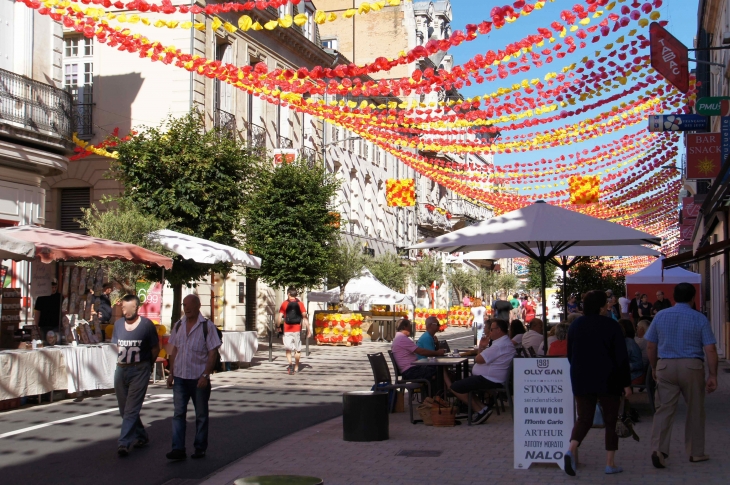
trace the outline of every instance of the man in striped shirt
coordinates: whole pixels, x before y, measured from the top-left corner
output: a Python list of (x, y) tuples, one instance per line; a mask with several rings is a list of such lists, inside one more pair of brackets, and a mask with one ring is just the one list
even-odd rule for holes
[(193, 399), (196, 418), (196, 433), (194, 443), (195, 452), (191, 456), (194, 460), (205, 457), (208, 444), (208, 403), (211, 392), (210, 375), (215, 366), (221, 341), (215, 325), (200, 314), (200, 301), (197, 295), (191, 294), (184, 298), (183, 303), (184, 317), (174, 325), (171, 331), (170, 343), (173, 347), (169, 357), (170, 374), (166, 383), (173, 386), (173, 395), (174, 407), (172, 449), (166, 456), (172, 460), (186, 460), (185, 441), (187, 408), (189, 400)]

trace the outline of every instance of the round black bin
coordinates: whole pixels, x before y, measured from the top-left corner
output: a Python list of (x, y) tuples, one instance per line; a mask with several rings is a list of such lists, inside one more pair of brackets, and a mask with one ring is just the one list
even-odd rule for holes
[(376, 391), (352, 391), (343, 394), (343, 440), (358, 442), (389, 440), (388, 393)]

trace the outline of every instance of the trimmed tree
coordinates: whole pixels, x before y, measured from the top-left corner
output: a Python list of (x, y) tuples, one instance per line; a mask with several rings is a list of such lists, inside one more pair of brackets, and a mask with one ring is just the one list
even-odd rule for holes
[[(101, 212), (95, 205), (87, 209), (82, 209), (83, 217), (79, 221), (80, 226), (86, 229), (90, 236), (133, 244), (170, 257), (176, 256), (150, 237), (150, 233), (165, 228), (165, 223), (153, 217), (142, 214), (136, 207), (123, 204), (118, 207)], [(162, 277), (160, 268), (148, 268), (144, 265), (131, 262), (104, 260), (78, 263), (90, 268), (103, 267), (110, 280), (117, 282), (122, 287), (125, 294), (136, 294), (136, 284), (139, 279), (158, 280)]]
[(335, 286), (339, 288), (340, 292), (339, 300), (340, 304), (344, 301), (345, 287), (350, 280), (360, 275), (367, 261), (361, 247), (356, 244), (349, 244), (341, 238), (340, 241), (332, 247), (332, 250), (327, 273), (327, 282), (329, 286)]
[(263, 171), (257, 181), (256, 189), (249, 199), (245, 211), (247, 248), (262, 259), (261, 269), (254, 272), (270, 286), (281, 287), (293, 286), (300, 289), (319, 286), (327, 274), (334, 248), (337, 243), (339, 234), (338, 219), (331, 205), (340, 184), (335, 177), (319, 169), (312, 169), (302, 160), (269, 168)]
[(480, 269), (477, 275), (478, 280), (483, 296), (489, 295), (489, 303), (491, 304), (493, 293), (498, 289), (499, 285), (499, 281), (500, 275), (494, 271), (485, 269)]
[(457, 295), (459, 301), (461, 301), (465, 294), (474, 294), (478, 286), (477, 274), (471, 270), (458, 267), (451, 267), (446, 275), (446, 279), (450, 283)]
[[(527, 272), (527, 280), (525, 286), (526, 289), (539, 289), (542, 287), (541, 280), (541, 269), (540, 264), (537, 260), (530, 259), (528, 263)], [(556, 282), (556, 272), (555, 274), (556, 266), (549, 261), (545, 264), (546, 280), (546, 288), (554, 287)]]
[(505, 273), (500, 275), (498, 282), (498, 288), (509, 294), (514, 290), (518, 288), (520, 282), (517, 276), (511, 273)]
[(442, 263), (440, 259), (428, 255), (423, 258), (416, 264), (415, 273), (415, 279), (416, 285), (420, 288), (422, 286), (426, 287), (429, 304), (432, 303), (431, 295), (429, 290), (431, 286), (435, 281), (439, 281), (443, 278)]
[[(216, 129), (206, 131), (203, 117), (199, 112), (193, 111), (179, 118), (170, 117), (158, 127), (145, 127), (127, 141), (119, 142), (118, 159), (112, 163), (112, 175), (124, 184), (125, 190), (121, 198), (123, 202), (133, 204), (140, 212), (166, 222), (168, 229), (239, 248), (244, 230), (243, 222), (244, 207), (263, 164), (261, 154), (247, 149), (246, 145), (236, 137), (230, 137)], [(227, 273), (231, 266), (199, 264), (177, 256), (174, 260), (173, 268), (167, 275), (173, 290), (173, 322), (180, 316), (183, 283), (189, 285), (213, 271)]]
[(386, 286), (395, 291), (404, 292), (409, 277), (412, 271), (411, 267), (403, 264), (403, 260), (394, 253), (389, 252), (381, 254), (367, 263), (367, 266), (376, 278)]
[[(579, 300), (582, 293), (593, 290), (606, 290), (611, 289), (615, 295), (621, 295), (625, 290), (625, 278), (626, 274), (624, 270), (615, 271), (606, 265), (598, 258), (591, 258), (590, 262), (579, 263), (569, 270), (565, 283), (567, 296), (573, 294), (577, 295)], [(564, 305), (563, 283), (561, 275), (557, 282), (558, 289), (557, 294), (561, 305)]]

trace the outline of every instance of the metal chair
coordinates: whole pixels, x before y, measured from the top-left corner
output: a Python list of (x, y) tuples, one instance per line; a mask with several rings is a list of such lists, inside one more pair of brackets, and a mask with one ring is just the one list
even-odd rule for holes
[(496, 405), (495, 407), (498, 415), (500, 415), (500, 403), (503, 411), (505, 411), (503, 395), (506, 395), (508, 403), (510, 407), (512, 417), (514, 420), (514, 408), (512, 396), (513, 378), (513, 366), (514, 360), (511, 361), (507, 381), (499, 387), (488, 389), (473, 391), (468, 392), (467, 419), (467, 423), (470, 427), (472, 424), (472, 399), (473, 393), (485, 392), (488, 395), (494, 398)]
[(450, 346), (449, 347), (448, 341), (444, 340), (443, 341), (439, 340), (438, 350), (439, 348), (439, 350), (443, 349), (448, 355), (451, 351)]
[[(422, 420), (414, 420), (413, 413), (413, 402), (415, 393), (422, 385), (418, 383), (402, 382), (393, 383), (387, 363), (382, 352), (372, 354), (367, 354), (371, 367), (373, 373), (376, 390), (398, 390), (403, 389), (409, 391), (409, 403), (410, 420), (413, 425)], [(395, 398), (390, 410), (391, 414), (394, 410), (396, 401)]]
[(388, 350), (389, 357), (391, 361), (394, 370), (395, 378), (397, 383), (416, 383), (423, 384), (426, 388), (426, 396), (432, 396), (431, 391), (431, 382), (427, 379), (408, 379), (403, 376), (393, 355), (392, 350)]
[(652, 414), (656, 411), (655, 404), (654, 394), (656, 389), (656, 383), (654, 380), (652, 370), (650, 364), (647, 368), (645, 382), (644, 384), (632, 384), (630, 388), (642, 389), (646, 390)]

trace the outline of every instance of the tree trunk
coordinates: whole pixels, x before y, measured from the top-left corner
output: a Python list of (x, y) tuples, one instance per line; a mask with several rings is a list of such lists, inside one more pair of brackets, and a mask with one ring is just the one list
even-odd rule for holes
[(171, 326), (181, 318), (182, 294), (182, 283), (177, 283), (172, 285), (173, 295), (172, 311), (171, 322)]
[(345, 285), (341, 285), (339, 286), (340, 290), (339, 301), (340, 307), (343, 303), (345, 298)]

